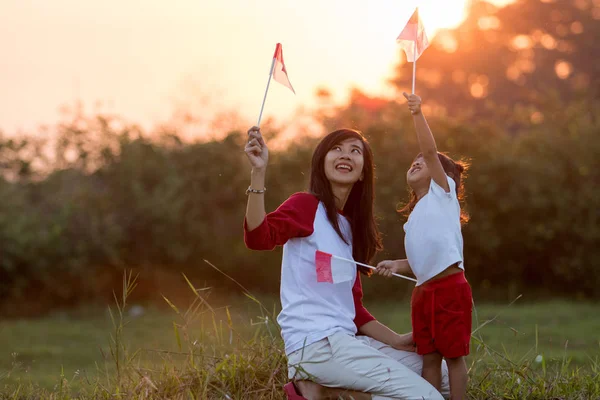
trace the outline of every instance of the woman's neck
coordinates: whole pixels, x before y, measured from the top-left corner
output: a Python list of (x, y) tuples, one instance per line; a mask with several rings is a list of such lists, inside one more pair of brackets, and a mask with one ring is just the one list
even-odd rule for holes
[(353, 186), (354, 185), (345, 186), (347, 185), (336, 185), (332, 184), (332, 191), (334, 196), (336, 208), (339, 210), (343, 210)]

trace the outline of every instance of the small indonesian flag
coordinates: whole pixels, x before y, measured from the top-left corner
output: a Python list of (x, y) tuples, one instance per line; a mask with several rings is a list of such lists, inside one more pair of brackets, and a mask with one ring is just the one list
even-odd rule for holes
[(404, 28), (398, 37), (397, 41), (406, 54), (407, 60), (409, 62), (415, 62), (422, 54), (429, 45), (429, 42), (425, 30), (424, 25), (419, 15), (417, 8)]
[(317, 277), (317, 281), (320, 282), (339, 283), (349, 281), (355, 277), (353, 269), (355, 269), (357, 265), (336, 258), (330, 254), (317, 250), (315, 256), (315, 261)]
[(277, 43), (274, 55), (274, 65), (272, 75), (274, 80), (289, 88), (295, 95), (295, 91), (292, 86), (287, 75), (287, 71), (284, 62), (282, 52), (282, 47), (281, 43)]

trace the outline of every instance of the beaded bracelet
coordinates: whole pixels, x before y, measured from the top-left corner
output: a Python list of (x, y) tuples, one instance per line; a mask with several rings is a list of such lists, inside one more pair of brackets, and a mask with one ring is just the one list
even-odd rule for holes
[(266, 190), (266, 188), (262, 189), (263, 190), (252, 189), (251, 186), (249, 186), (245, 193), (248, 195), (251, 193), (258, 194), (263, 194)]

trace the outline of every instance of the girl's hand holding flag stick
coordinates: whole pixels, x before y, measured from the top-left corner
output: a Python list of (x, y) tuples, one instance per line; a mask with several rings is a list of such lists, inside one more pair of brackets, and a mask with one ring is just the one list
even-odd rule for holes
[(410, 274), (413, 274), (407, 259), (400, 259), (396, 260), (385, 260), (378, 263), (375, 272), (376, 273), (387, 278), (394, 276)]
[(317, 274), (317, 281), (321, 282), (338, 283), (351, 280), (352, 276), (347, 272), (349, 271), (347, 263), (355, 264), (375, 270), (381, 275), (386, 276), (394, 276), (415, 282), (417, 280), (391, 271), (387, 266), (381, 265), (385, 262), (380, 263), (377, 268), (363, 263), (333, 255), (328, 253), (317, 250), (315, 256), (315, 262)]

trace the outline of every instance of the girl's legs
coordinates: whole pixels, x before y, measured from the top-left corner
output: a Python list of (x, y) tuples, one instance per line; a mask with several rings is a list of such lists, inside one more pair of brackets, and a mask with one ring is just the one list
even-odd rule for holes
[(446, 359), (448, 366), (449, 372), (450, 384), (451, 398), (454, 400), (461, 400), (466, 398), (466, 394), (468, 379), (468, 373), (466, 363), (463, 357), (456, 357), (458, 358)]
[[(441, 367), (443, 358), (441, 354), (437, 352), (433, 352), (423, 356), (423, 366), (422, 377), (435, 387), (439, 391), (441, 388), (442, 378), (442, 374)], [(452, 375), (450, 375), (450, 387), (452, 388)], [(455, 399), (452, 395), (452, 399)]]

